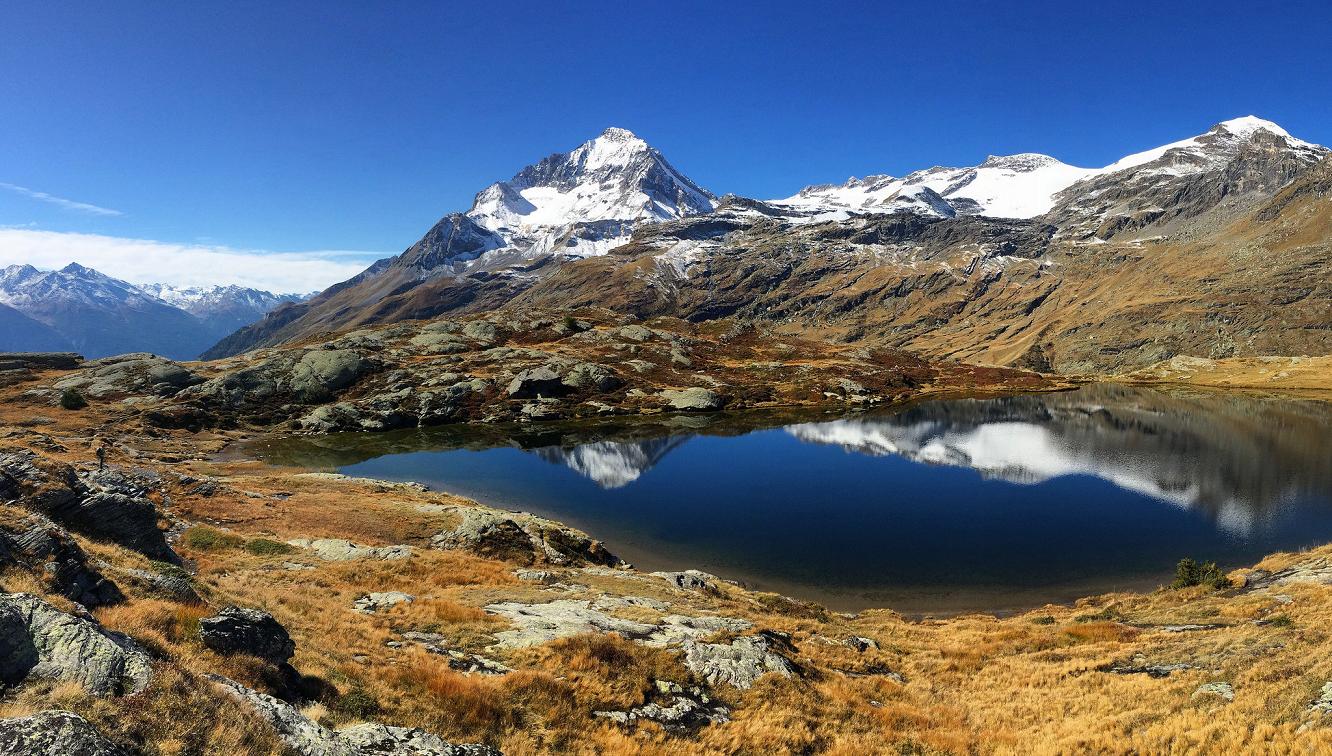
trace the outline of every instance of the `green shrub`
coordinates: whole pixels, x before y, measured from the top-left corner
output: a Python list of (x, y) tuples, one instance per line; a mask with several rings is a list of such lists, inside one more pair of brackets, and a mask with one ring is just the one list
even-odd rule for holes
[(82, 409), (88, 406), (88, 402), (80, 392), (72, 388), (67, 388), (62, 391), (60, 398), (60, 406), (66, 410), (77, 410)]
[(165, 577), (190, 579), (190, 573), (183, 568), (179, 566), (165, 562), (153, 560), (149, 562), (154, 572)]
[(285, 543), (263, 538), (256, 538), (245, 543), (244, 549), (252, 554), (259, 556), (272, 556), (289, 554), (296, 550), (293, 547)]
[(1052, 625), (1056, 623), (1055, 618), (1049, 615), (1041, 615), (1043, 616), (1038, 616), (1031, 619), (1031, 623), (1037, 625)]
[(192, 548), (202, 550), (211, 550), (235, 548), (240, 547), (244, 542), (242, 538), (236, 535), (205, 526), (197, 526), (187, 531), (184, 535), (184, 542)]
[(337, 696), (329, 707), (348, 720), (356, 720), (368, 718), (378, 713), (381, 709), (380, 702), (357, 681), (348, 691)]
[(1267, 620), (1267, 624), (1273, 627), (1284, 629), (1288, 629), (1294, 626), (1293, 620), (1287, 615), (1283, 614), (1279, 614), (1271, 617)]
[(1177, 565), (1175, 578), (1171, 585), (1172, 589), (1178, 589), (1202, 585), (1217, 589), (1230, 588), (1230, 582), (1222, 570), (1213, 562), (1199, 563), (1190, 558), (1183, 558)]

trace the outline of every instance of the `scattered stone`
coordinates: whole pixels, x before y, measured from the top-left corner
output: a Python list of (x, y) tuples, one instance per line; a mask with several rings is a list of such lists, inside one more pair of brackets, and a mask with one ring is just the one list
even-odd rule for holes
[(540, 367), (522, 371), (511, 380), (506, 389), (506, 393), (513, 399), (531, 399), (560, 397), (569, 393), (570, 389), (553, 369), (546, 367)]
[(363, 723), (338, 731), (328, 729), (306, 717), (295, 707), (274, 697), (254, 691), (224, 677), (209, 675), (210, 679), (229, 694), (250, 705), (271, 725), (285, 745), (300, 756), (501, 756), (495, 748), (477, 744), (456, 745), (448, 743), (437, 736), (419, 729), (388, 726), (375, 723)]
[(1317, 697), (1309, 705), (1309, 710), (1325, 715), (1332, 711), (1332, 682), (1327, 682), (1322, 687)]
[(28, 594), (0, 594), (0, 684), (11, 687), (31, 678), (76, 681), (94, 695), (117, 695), (141, 692), (148, 684), (151, 674), (150, 658), (142, 648), (127, 636), (102, 628), (94, 619), (74, 616), (61, 611), (39, 598)]
[(715, 411), (721, 409), (723, 405), (723, 400), (718, 394), (706, 388), (696, 387), (679, 390), (664, 390), (657, 395), (666, 401), (670, 408), (679, 411)]
[(514, 571), (515, 578), (525, 582), (533, 582), (543, 584), (549, 584), (555, 582), (557, 578), (555, 574), (549, 571), (543, 570), (519, 569)]
[(1264, 570), (1254, 570), (1245, 577), (1243, 591), (1248, 592), (1293, 584), (1307, 583), (1318, 584), (1332, 584), (1332, 561), (1324, 557), (1317, 557), (1296, 564), (1275, 572)]
[(415, 596), (397, 591), (373, 592), (361, 597), (354, 602), (353, 607), (356, 611), (366, 614), (375, 613), (403, 603), (410, 603), (415, 600)]
[(845, 644), (859, 653), (864, 653), (869, 650), (877, 650), (881, 647), (875, 639), (859, 636), (851, 636), (846, 639)]
[(261, 658), (276, 664), (285, 664), (295, 653), (295, 644), (283, 626), (267, 612), (256, 609), (228, 606), (216, 615), (200, 621), (200, 637), (206, 647), (223, 654), (241, 653)]
[(692, 672), (713, 686), (728, 684), (740, 690), (747, 690), (762, 676), (769, 673), (790, 677), (796, 673), (796, 666), (786, 657), (776, 651), (778, 643), (786, 644), (769, 633), (737, 638), (727, 644), (719, 643), (703, 643), (691, 640), (684, 643), (684, 665)]
[(611, 391), (624, 384), (618, 377), (606, 367), (592, 363), (578, 363), (565, 372), (561, 380), (564, 385), (572, 389), (585, 390), (593, 390), (601, 392)]
[(1212, 682), (1200, 685), (1194, 692), (1191, 697), (1195, 699), (1204, 696), (1214, 696), (1219, 697), (1227, 701), (1233, 701), (1235, 695), (1234, 690), (1231, 684), (1226, 682)]
[(558, 600), (541, 604), (525, 604), (514, 602), (492, 604), (485, 607), (486, 612), (506, 618), (516, 626), (514, 630), (502, 631), (494, 635), (500, 648), (516, 648), (535, 645), (561, 638), (588, 633), (615, 633), (630, 639), (646, 640), (658, 629), (657, 625), (620, 619), (591, 608), (587, 600)]
[(499, 332), (495, 325), (489, 322), (477, 320), (469, 322), (462, 327), (464, 336), (486, 347), (492, 346), (500, 341)]
[(686, 688), (673, 682), (657, 680), (655, 686), (658, 694), (665, 699), (664, 703), (651, 702), (625, 711), (594, 711), (594, 716), (606, 719), (626, 727), (632, 727), (643, 721), (657, 722), (666, 732), (677, 735), (687, 734), (709, 724), (720, 724), (729, 721), (730, 708), (712, 700), (703, 689), (693, 686)]
[(379, 547), (362, 546), (344, 539), (293, 539), (286, 542), (291, 546), (311, 550), (320, 560), (331, 561), (375, 560), (394, 560), (410, 558), (413, 554), (413, 550), (410, 546), (398, 545)]
[(128, 752), (111, 742), (86, 720), (72, 712), (51, 710), (36, 713), (25, 717), (0, 720), (0, 756), (128, 756)]
[(721, 580), (717, 576), (701, 571), (692, 569), (678, 572), (653, 572), (652, 575), (662, 578), (677, 588), (684, 590), (690, 590), (717, 596), (720, 592), (715, 582)]
[(1153, 678), (1166, 678), (1174, 672), (1195, 668), (1194, 665), (1185, 663), (1147, 664), (1145, 656), (1138, 654), (1128, 661), (1114, 662), (1097, 667), (1098, 671), (1120, 674), (1145, 674)]

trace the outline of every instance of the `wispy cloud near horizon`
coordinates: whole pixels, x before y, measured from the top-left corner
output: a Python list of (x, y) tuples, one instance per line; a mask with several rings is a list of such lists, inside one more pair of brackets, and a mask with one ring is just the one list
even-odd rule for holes
[(0, 187), (27, 197), (58, 206), (66, 209), (93, 215), (108, 217), (124, 216), (124, 212), (88, 203), (80, 202), (57, 196), (44, 192), (5, 182), (0, 182)]
[(74, 262), (136, 285), (161, 283), (179, 286), (239, 285), (279, 293), (305, 293), (322, 290), (359, 273), (371, 262), (387, 255), (376, 252), (345, 250), (321, 250), (294, 252), (237, 249), (215, 245), (184, 244), (92, 234), (0, 227), (0, 266), (27, 264), (46, 269), (57, 269)]

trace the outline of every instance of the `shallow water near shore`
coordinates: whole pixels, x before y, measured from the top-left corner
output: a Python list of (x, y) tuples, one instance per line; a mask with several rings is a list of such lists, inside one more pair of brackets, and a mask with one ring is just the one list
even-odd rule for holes
[(1013, 611), (1109, 591), (1150, 589), (1170, 581), (1175, 563), (1185, 555), (1235, 568), (1268, 554), (1332, 541), (1332, 404), (1200, 391), (1165, 391), (1094, 384), (1075, 391), (1001, 398), (944, 400), (846, 416), (804, 413), (658, 417), (519, 426), (460, 427), (268, 440), (249, 449), (267, 460), (384, 479), (418, 481), (495, 506), (535, 512), (584, 529), (640, 569), (696, 569), (844, 610), (885, 607), (910, 614)]

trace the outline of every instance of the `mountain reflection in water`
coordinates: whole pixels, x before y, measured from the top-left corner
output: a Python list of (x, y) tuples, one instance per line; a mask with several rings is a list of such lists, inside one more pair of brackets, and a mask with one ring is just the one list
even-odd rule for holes
[(808, 415), (681, 416), (504, 428), (457, 428), (290, 439), (259, 448), (270, 461), (340, 469), (351, 474), (418, 480), (493, 504), (536, 511), (586, 528), (630, 560), (651, 567), (695, 567), (850, 609), (881, 603), (904, 610), (1002, 609), (1069, 599), (1090, 591), (1147, 587), (1165, 580), (1178, 557), (1193, 556), (1238, 565), (1272, 551), (1332, 540), (1332, 406), (1321, 402), (1093, 385), (1072, 392), (991, 399), (927, 402), (892, 411), (829, 419)]

